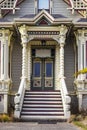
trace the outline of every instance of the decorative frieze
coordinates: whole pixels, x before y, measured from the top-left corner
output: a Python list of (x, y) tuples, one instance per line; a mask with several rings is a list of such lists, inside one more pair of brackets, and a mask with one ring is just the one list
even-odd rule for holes
[(19, 30), (21, 35), (21, 45), (23, 42), (23, 44), (28, 42), (28, 37), (29, 39), (27, 32), (27, 27), (28, 26), (24, 25), (20, 27), (19, 26)]
[(63, 25), (61, 25), (60, 28), (59, 40), (59, 44), (65, 44), (66, 36), (67, 31), (68, 31), (67, 27)]
[(28, 33), (27, 31), (28, 35), (59, 35), (61, 33), (58, 31), (28, 31)]

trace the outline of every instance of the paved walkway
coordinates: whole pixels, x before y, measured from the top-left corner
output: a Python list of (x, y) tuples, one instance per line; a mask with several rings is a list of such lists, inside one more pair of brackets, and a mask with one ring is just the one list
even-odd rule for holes
[(25, 123), (27, 122), (24, 123), (23, 122), (19, 123), (0, 123), (0, 130), (78, 130), (80, 129), (75, 126), (71, 124), (67, 123), (62, 123), (50, 124), (45, 124), (47, 123), (40, 124), (31, 122), (27, 123), (29, 122)]

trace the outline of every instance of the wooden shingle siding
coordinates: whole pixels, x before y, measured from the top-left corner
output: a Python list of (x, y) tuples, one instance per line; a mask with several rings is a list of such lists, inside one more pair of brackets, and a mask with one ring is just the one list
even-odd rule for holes
[(75, 11), (73, 15), (72, 12), (70, 10), (66, 9), (70, 7), (62, 0), (53, 0), (53, 5), (52, 3), (53, 7), (52, 10), (52, 14), (61, 14), (65, 16), (66, 17), (73, 17), (71, 18), (76, 17), (74, 18), (78, 17), (76, 18), (81, 17), (77, 12), (76, 13)]
[(12, 91), (16, 91), (17, 93), (20, 83), (20, 82), (21, 78), (20, 80), (22, 73), (22, 48), (20, 44), (21, 43), (19, 43), (16, 41), (13, 46), (12, 57)]
[(74, 56), (74, 49), (73, 44), (71, 41), (70, 43), (66, 43), (65, 46), (64, 55), (65, 53), (64, 58), (64, 63), (65, 67), (64, 65), (65, 69), (64, 67), (65, 75), (66, 78), (65, 79), (67, 86), (68, 91), (73, 91), (74, 89), (73, 83), (74, 81), (74, 74), (75, 70), (74, 72), (75, 65)]

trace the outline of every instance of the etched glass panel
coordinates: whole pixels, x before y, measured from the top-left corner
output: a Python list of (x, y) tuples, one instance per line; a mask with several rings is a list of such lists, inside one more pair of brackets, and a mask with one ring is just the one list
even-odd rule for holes
[(41, 66), (40, 68), (40, 62), (35, 62), (34, 65), (34, 77), (40, 77), (40, 70)]
[(51, 62), (49, 63), (50, 62), (46, 63), (46, 77), (52, 77), (52, 63)]

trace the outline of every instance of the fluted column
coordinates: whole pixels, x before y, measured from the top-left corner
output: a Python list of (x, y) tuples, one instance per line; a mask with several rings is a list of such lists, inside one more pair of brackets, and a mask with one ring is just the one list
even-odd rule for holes
[(2, 80), (6, 80), (9, 79), (8, 71), (9, 57), (9, 47), (10, 43), (11, 33), (8, 29), (1, 29), (0, 32), (2, 32), (1, 43), (1, 78)]
[(60, 78), (64, 78), (64, 48), (66, 36), (67, 31), (67, 27), (63, 25), (61, 25), (60, 28), (59, 43), (60, 45)]
[(27, 48), (28, 38), (27, 29), (26, 25), (24, 25), (19, 28), (19, 29), (21, 36), (21, 43), (23, 48), (22, 49), (22, 78), (27, 78), (28, 73), (27, 66), (28, 62), (27, 55)]

